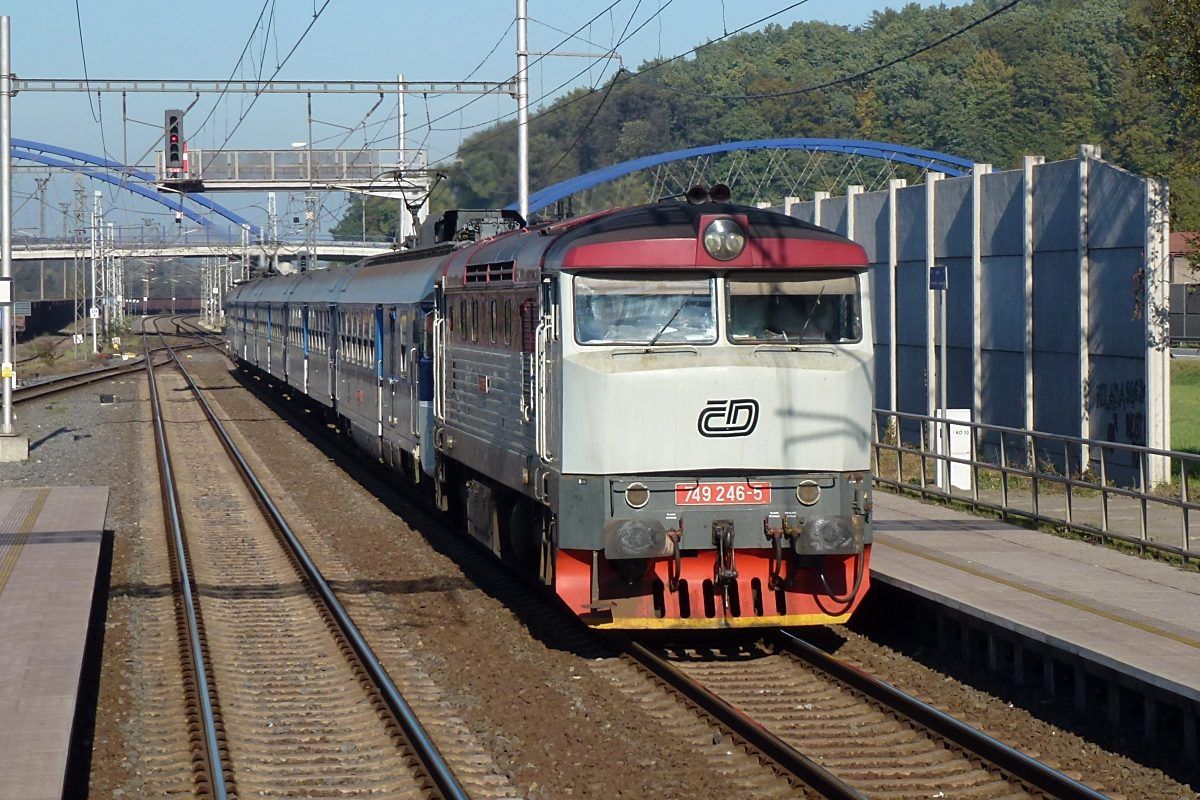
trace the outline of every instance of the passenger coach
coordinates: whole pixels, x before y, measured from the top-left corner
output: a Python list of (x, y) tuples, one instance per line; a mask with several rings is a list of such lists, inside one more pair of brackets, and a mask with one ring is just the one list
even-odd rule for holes
[(867, 263), (863, 249), (841, 236), (778, 213), (731, 204), (671, 202), (610, 211), (527, 229), (509, 212), (449, 212), (424, 226), (422, 246), (349, 266), (259, 279), (237, 286), (229, 296), (225, 336), (234, 357), (281, 380), (325, 409), (368, 453), (432, 493), (472, 536), (551, 586), (571, 609), (592, 625), (623, 628), (800, 625), (845, 621), (867, 588), (870, 547), (870, 416), (873, 372)]

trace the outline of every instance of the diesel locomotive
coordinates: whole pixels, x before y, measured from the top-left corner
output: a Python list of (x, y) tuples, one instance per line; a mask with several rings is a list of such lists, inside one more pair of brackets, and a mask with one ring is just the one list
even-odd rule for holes
[(259, 278), (238, 285), (228, 294), (224, 337), (233, 358), (276, 378), (324, 409), (365, 452), (426, 491), (471, 536), (552, 588), (565, 604), (590, 625), (622, 629), (787, 626), (845, 622), (868, 589), (871, 542), (870, 412), (873, 393), (872, 313), (864, 249), (840, 235), (779, 213), (713, 200), (702, 191), (689, 193), (690, 202), (658, 202), (528, 227), (511, 211), (450, 211), (426, 222), (415, 246), (354, 264)]

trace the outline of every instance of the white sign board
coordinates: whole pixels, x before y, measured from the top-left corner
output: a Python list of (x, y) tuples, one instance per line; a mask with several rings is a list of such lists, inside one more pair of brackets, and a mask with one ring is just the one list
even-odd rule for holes
[(13, 283), (12, 278), (0, 278), (0, 304), (9, 304), (13, 302), (12, 285)]
[[(949, 429), (949, 457), (965, 460), (971, 459), (971, 443), (972, 429), (966, 425), (955, 425), (954, 422), (971, 422), (971, 409), (946, 409), (947, 418), (950, 422)], [(972, 470), (970, 464), (964, 463), (950, 462), (949, 478), (951, 487), (970, 491), (972, 487)], [(942, 454), (944, 446), (945, 426), (941, 421), (936, 423), (936, 442), (935, 453)], [(946, 462), (937, 460), (937, 485), (943, 487), (943, 472)]]

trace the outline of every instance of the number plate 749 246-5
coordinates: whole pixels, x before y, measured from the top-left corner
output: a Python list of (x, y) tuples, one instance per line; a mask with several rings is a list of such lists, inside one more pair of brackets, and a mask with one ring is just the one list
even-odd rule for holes
[(685, 506), (690, 505), (737, 505), (770, 504), (772, 492), (768, 482), (735, 482), (693, 483), (676, 483), (675, 488), (675, 505)]

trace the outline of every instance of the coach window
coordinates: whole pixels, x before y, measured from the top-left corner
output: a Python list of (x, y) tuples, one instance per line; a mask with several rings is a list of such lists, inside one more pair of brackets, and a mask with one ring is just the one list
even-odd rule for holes
[(512, 299), (510, 298), (505, 300), (504, 305), (504, 314), (502, 330), (503, 330), (503, 341), (506, 346), (511, 346), (513, 338), (512, 323)]
[(821, 271), (813, 272), (776, 273), (767, 278), (761, 273), (730, 273), (726, 280), (728, 304), (728, 338), (735, 344), (786, 343), (847, 343), (860, 341), (862, 336), (858, 278), (854, 273)]
[(493, 299), (489, 303), (489, 310), (488, 312), (489, 320), (490, 342), (494, 345), (497, 341), (497, 301)]
[(717, 341), (715, 278), (707, 275), (688, 274), (643, 273), (631, 276), (579, 275), (574, 279), (576, 340), (581, 344), (632, 344), (636, 345), (711, 344)]
[(467, 310), (466, 300), (464, 299), (459, 301), (459, 312), (460, 338), (463, 342), (469, 339), (469, 320), (467, 314)]
[(478, 309), (479, 303), (478, 299), (472, 299), (470, 309), (470, 338), (472, 342), (478, 342), (479, 326)]

